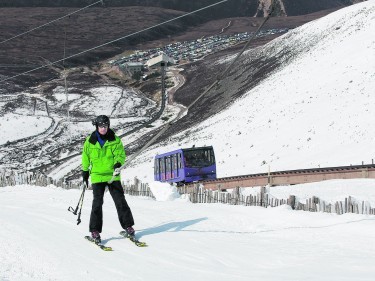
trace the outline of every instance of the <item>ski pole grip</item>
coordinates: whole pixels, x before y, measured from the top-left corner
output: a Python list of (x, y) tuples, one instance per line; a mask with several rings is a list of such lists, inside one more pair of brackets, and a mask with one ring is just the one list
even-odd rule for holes
[(114, 181), (115, 177), (119, 176), (121, 172), (121, 170), (125, 167), (125, 163), (124, 165), (120, 167), (115, 169), (113, 173), (112, 177), (108, 182), (108, 184), (110, 184)]
[(114, 180), (116, 176), (114, 175), (112, 175), (112, 177), (108, 182), (108, 184), (111, 184)]

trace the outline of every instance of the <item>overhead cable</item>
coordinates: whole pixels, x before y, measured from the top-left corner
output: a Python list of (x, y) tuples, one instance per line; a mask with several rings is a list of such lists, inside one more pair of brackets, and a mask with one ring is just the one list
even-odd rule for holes
[(188, 109), (191, 107), (200, 99), (205, 95), (216, 85), (224, 78), (225, 78), (229, 71), (238, 60), (239, 58), (248, 47), (249, 45), (257, 35), (261, 29), (268, 20), (273, 13), (274, 11), (274, 2), (272, 1), (271, 3), (270, 10), (267, 16), (263, 21), (256, 31), (255, 31), (246, 43), (242, 49), (237, 55), (235, 58), (227, 67), (208, 88), (191, 103), (187, 108)]
[(102, 0), (100, 0), (96, 2), (80, 9), (68, 14), (56, 19), (39, 26), (31, 29), (25, 32), (19, 34), (7, 39), (0, 42), (0, 44), (2, 44), (9, 41), (21, 36), (29, 33), (36, 30), (46, 26), (50, 24), (58, 21), (62, 19), (72, 15), (86, 9), (99, 3), (101, 3), (103, 4)]
[[(223, 79), (228, 72), (238, 60), (250, 43), (256, 36), (260, 30), (268, 20), (274, 11), (274, 0), (271, 0), (270, 12), (259, 27), (249, 39), (243, 48), (237, 55), (235, 59), (229, 65), (221, 75), (217, 78), (215, 82), (211, 84), (208, 88), (191, 103), (186, 107), (185, 112), (189, 109), (200, 99), (212, 89), (216, 85)], [(119, 168), (118, 167), (118, 172), (129, 165), (134, 159), (144, 151), (176, 122), (176, 119), (173, 119), (166, 124), (162, 127), (158, 129), (158, 133), (151, 138), (148, 142), (135, 153), (130, 155), (129, 158), (125, 164)]]
[[(223, 0), (193, 11), (182, 15), (163, 22), (152, 26), (139, 31), (137, 31), (127, 35), (113, 40), (94, 47), (72, 55), (65, 58), (65, 60), (71, 59), (71, 58), (79, 56), (86, 53), (100, 48), (135, 35), (144, 32), (171, 22), (185, 17), (201, 11), (212, 7), (223, 3), (228, 1), (230, 0)], [(3, 82), (35, 71), (44, 68), (58, 63), (64, 60), (64, 58), (58, 60), (27, 71), (21, 73), (7, 78), (5, 79), (0, 80), (0, 82)]]

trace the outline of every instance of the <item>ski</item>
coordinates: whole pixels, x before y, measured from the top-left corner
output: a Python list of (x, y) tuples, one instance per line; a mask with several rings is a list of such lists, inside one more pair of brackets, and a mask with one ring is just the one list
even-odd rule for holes
[(147, 247), (148, 245), (144, 242), (142, 242), (136, 239), (136, 237), (131, 235), (128, 235), (126, 231), (121, 231), (120, 234), (122, 236), (129, 239), (129, 240), (137, 246), (140, 247)]
[(110, 247), (104, 245), (100, 243), (95, 243), (95, 242), (93, 238), (89, 236), (85, 236), (85, 239), (89, 241), (95, 245), (97, 246), (104, 251), (112, 251), (114, 250)]

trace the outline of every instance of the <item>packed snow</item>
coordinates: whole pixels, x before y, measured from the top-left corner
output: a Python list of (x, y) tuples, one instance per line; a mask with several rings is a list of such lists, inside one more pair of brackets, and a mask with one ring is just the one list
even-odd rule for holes
[[(0, 188), (0, 280), (88, 280), (92, 281), (113, 280), (204, 280), (209, 281), (228, 280), (328, 280), (372, 280), (375, 273), (373, 236), (375, 232), (375, 216), (349, 214), (341, 215), (295, 211), (284, 205), (276, 208), (249, 207), (218, 204), (193, 204), (182, 198), (174, 198), (172, 189), (168, 198), (166, 189), (155, 195), (160, 201), (138, 197), (126, 196), (134, 216), (136, 233), (139, 239), (149, 244), (148, 248), (138, 248), (118, 234), (121, 230), (113, 201), (108, 191), (105, 195), (104, 212), (103, 244), (113, 248), (114, 252), (104, 252), (83, 238), (88, 232), (92, 195), (90, 191), (86, 193), (81, 217), (82, 223), (76, 226), (76, 216), (66, 210), (71, 206), (75, 209), (81, 190), (66, 190), (54, 187), (17, 186)], [(320, 191), (330, 193), (330, 187), (324, 187)], [(370, 195), (374, 198), (375, 192), (374, 187)]]
[[(135, 227), (138, 238), (150, 244), (148, 248), (138, 248), (118, 235), (120, 228), (114, 204), (108, 192), (105, 194), (103, 244), (114, 248), (114, 252), (104, 252), (83, 239), (87, 233), (93, 192), (87, 190), (82, 211), (82, 223), (76, 226), (76, 216), (66, 210), (71, 206), (75, 207), (81, 194), (81, 190), (65, 190), (54, 187), (18, 186), (0, 188), (0, 280), (176, 280), (203, 280), (207, 281), (246, 280), (328, 280), (373, 280), (375, 272), (374, 242), (375, 217), (371, 215), (316, 213), (292, 210), (286, 205), (274, 208), (235, 206), (220, 204), (191, 204), (185, 196), (179, 196), (175, 187), (153, 182), (153, 156), (180, 147), (214, 145), (219, 176), (264, 172), (270, 170), (281, 170), (355, 164), (370, 162), (374, 154), (374, 112), (370, 106), (374, 104), (375, 72), (375, 40), (375, 1), (371, 0), (346, 8), (303, 26), (268, 44), (264, 49), (269, 52), (295, 44), (300, 51), (296, 58), (226, 110), (158, 146), (154, 146), (139, 156), (122, 174), (123, 181), (132, 180), (136, 175), (142, 182), (149, 182), (156, 199), (126, 196), (135, 218)], [(269, 193), (278, 198), (285, 198), (293, 193), (301, 201), (314, 195), (330, 203), (349, 196), (375, 205), (375, 179), (355, 179), (351, 180), (338, 180), (294, 186), (270, 187)], [(243, 194), (258, 192), (257, 188), (242, 189)]]

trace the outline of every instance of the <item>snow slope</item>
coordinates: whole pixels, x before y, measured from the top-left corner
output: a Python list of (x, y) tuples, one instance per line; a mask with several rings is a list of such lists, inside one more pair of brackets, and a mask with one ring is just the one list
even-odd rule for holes
[[(229, 281), (234, 280), (320, 280), (353, 280), (357, 281), (372, 280), (375, 273), (374, 261), (375, 245), (372, 241), (375, 230), (375, 216), (347, 214), (339, 216), (331, 214), (294, 211), (285, 206), (270, 208), (235, 206), (216, 204), (192, 204), (181, 199), (169, 201), (156, 201), (145, 198), (127, 196), (128, 203), (132, 209), (136, 223), (135, 228), (140, 239), (150, 244), (148, 248), (138, 248), (118, 235), (121, 229), (118, 221), (114, 204), (109, 194), (105, 193), (103, 243), (114, 248), (114, 252), (104, 252), (83, 239), (87, 235), (92, 196), (92, 191), (86, 192), (80, 225), (76, 226), (76, 216), (67, 211), (68, 206), (76, 206), (80, 194), (80, 190), (67, 190), (51, 187), (16, 186), (0, 188), (0, 281), (58, 280), (107, 281), (124, 280), (181, 280)], [(326, 185), (320, 192), (326, 192), (326, 199), (333, 191)], [(374, 187), (370, 196), (375, 197)], [(359, 183), (353, 187), (361, 188)]]
[(4, 134), (0, 140), (0, 146), (8, 142), (37, 135), (44, 132), (50, 127), (52, 123), (52, 119), (46, 116), (23, 116), (18, 114), (11, 113), (3, 115), (0, 125), (0, 129)]
[(284, 67), (264, 81), (227, 109), (205, 121), (195, 128), (188, 129), (172, 138), (167, 142), (155, 145), (141, 155), (133, 165), (123, 173), (123, 177), (130, 179), (137, 175), (142, 181), (152, 181), (153, 157), (157, 154), (183, 147), (210, 145), (214, 146), (219, 177), (264, 172), (268, 172), (268, 166), (274, 171), (315, 167), (342, 166), (353, 164), (370, 163), (375, 154), (373, 143), (375, 138), (375, 112), (373, 108), (375, 101), (375, 52), (375, 9), (375, 1), (367, 1), (338, 11), (294, 30), (266, 45), (262, 51), (271, 56), (286, 48), (295, 54), (292, 60), (284, 62)]

